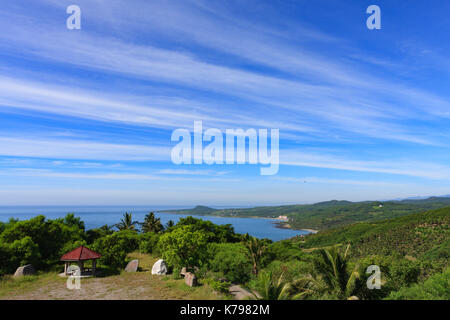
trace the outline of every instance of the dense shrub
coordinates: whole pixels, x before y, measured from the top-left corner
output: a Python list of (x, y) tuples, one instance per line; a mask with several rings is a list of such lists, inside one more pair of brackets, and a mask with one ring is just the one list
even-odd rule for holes
[(186, 226), (191, 226), (193, 231), (202, 231), (207, 237), (209, 242), (227, 243), (228, 242), (240, 242), (240, 236), (234, 233), (234, 229), (231, 224), (219, 225), (215, 224), (210, 221), (199, 219), (193, 218), (191, 215), (185, 218), (181, 218), (175, 226), (175, 228)]
[(450, 268), (448, 268), (442, 273), (436, 274), (431, 277), (424, 282), (419, 284), (413, 284), (412, 286), (408, 287), (401, 288), (399, 291), (391, 293), (387, 299), (400, 300), (449, 300), (450, 298), (449, 281), (450, 283)]
[(207, 253), (208, 233), (201, 230), (197, 230), (193, 225), (184, 225), (174, 229), (170, 232), (164, 234), (160, 237), (159, 244), (162, 254), (163, 259), (171, 266), (177, 269), (184, 267), (190, 268), (203, 266), (207, 259)]
[(105, 225), (99, 228), (91, 229), (86, 231), (86, 240), (88, 244), (92, 244), (93, 243), (98, 239), (114, 233), (114, 231), (107, 225)]
[(246, 248), (240, 243), (229, 243), (221, 244), (213, 243), (208, 246), (209, 266), (210, 270), (214, 272), (221, 272), (225, 278), (232, 282), (239, 283), (244, 283), (248, 281), (251, 275), (252, 265), (251, 261), (246, 253)]
[(312, 270), (312, 263), (310, 262), (295, 260), (285, 261), (275, 260), (270, 263), (264, 270), (271, 272), (274, 276), (278, 278), (282, 276), (284, 280), (288, 282), (292, 282), (299, 278), (304, 276), (310, 274)]
[(102, 265), (114, 268), (122, 268), (126, 265), (127, 261), (127, 254), (132, 252), (139, 248), (139, 238), (138, 234), (134, 231), (130, 230), (123, 230), (101, 238), (97, 239), (92, 246), (92, 249), (98, 252), (102, 255), (100, 262)]
[(158, 243), (160, 236), (159, 234), (152, 232), (147, 232), (145, 233), (140, 235), (140, 237), (139, 248), (141, 252), (149, 254), (159, 254), (159, 250)]
[(38, 245), (34, 243), (31, 237), (27, 236), (19, 240), (16, 240), (9, 245), (10, 259), (10, 263), (14, 266), (29, 264), (37, 265), (39, 261), (40, 257), (39, 249)]
[(214, 290), (220, 293), (225, 294), (230, 294), (229, 292), (229, 288), (231, 284), (230, 282), (226, 281), (220, 281), (209, 278), (210, 279), (205, 279), (205, 282)]
[(45, 268), (59, 261), (60, 256), (65, 253), (65, 247), (67, 243), (84, 240), (84, 224), (77, 218), (70, 214), (63, 219), (47, 220), (41, 215), (25, 221), (12, 221), (7, 224), (5, 229), (0, 235), (0, 243), (8, 247), (12, 246), (13, 252), (17, 252), (18, 256), (13, 253), (10, 257), (8, 264), (11, 269), (15, 269), (24, 261), (34, 261), (35, 266)]
[(295, 260), (305, 260), (309, 259), (309, 255), (302, 251), (302, 250), (297, 244), (293, 242), (288, 240), (283, 240), (285, 241), (281, 241), (275, 242), (270, 244), (266, 253), (267, 257), (266, 259), (269, 263), (274, 260), (286, 261)]

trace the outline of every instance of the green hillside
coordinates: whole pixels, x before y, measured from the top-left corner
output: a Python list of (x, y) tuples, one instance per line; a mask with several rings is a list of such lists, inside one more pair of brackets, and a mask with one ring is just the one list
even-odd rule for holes
[(366, 222), (383, 220), (445, 207), (450, 206), (450, 197), (432, 197), (427, 199), (394, 201), (367, 201), (361, 202), (339, 201), (336, 200), (307, 205), (270, 206), (249, 208), (223, 209), (216, 209), (200, 206), (190, 209), (165, 211), (167, 212), (187, 214), (208, 215), (236, 217), (277, 217), (280, 215), (287, 215), (290, 219), (289, 223), (291, 227), (300, 229), (306, 228), (323, 230), (348, 225), (357, 222)]
[(296, 238), (293, 242), (300, 242), (303, 248), (314, 248), (328, 246), (338, 244), (351, 244), (352, 248), (352, 252), (354, 256), (379, 255), (394, 255), (407, 256), (413, 259), (423, 259), (428, 261), (437, 260), (444, 262), (448, 261), (450, 253), (450, 232), (449, 228), (450, 216), (450, 207), (439, 209), (392, 219), (369, 223), (365, 222), (339, 228), (322, 231), (317, 234), (308, 236), (304, 238)]

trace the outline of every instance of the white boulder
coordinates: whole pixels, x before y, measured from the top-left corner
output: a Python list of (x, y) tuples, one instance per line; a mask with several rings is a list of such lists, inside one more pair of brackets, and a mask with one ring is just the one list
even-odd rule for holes
[(167, 266), (164, 260), (160, 259), (153, 265), (152, 270), (152, 274), (157, 275), (163, 275), (167, 274)]

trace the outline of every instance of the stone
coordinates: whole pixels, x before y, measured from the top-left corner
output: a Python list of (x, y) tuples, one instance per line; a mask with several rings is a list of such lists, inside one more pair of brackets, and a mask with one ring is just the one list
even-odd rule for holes
[(348, 300), (361, 300), (356, 296), (352, 296), (347, 299)]
[(180, 274), (184, 276), (184, 274), (185, 276), (187, 272), (186, 267), (183, 267), (180, 272)]
[(195, 275), (196, 274), (190, 273), (192, 272), (187, 272), (185, 275), (185, 282), (189, 287), (193, 287), (197, 285), (197, 279)]
[(139, 260), (137, 259), (130, 261), (127, 265), (125, 269), (126, 272), (137, 272), (139, 264)]
[(18, 268), (17, 269), (14, 275), (14, 277), (19, 277), (27, 275), (33, 275), (35, 274), (35, 270), (31, 264), (27, 264), (29, 265), (22, 266)]
[(160, 259), (153, 265), (152, 270), (152, 274), (155, 275), (163, 275), (167, 274), (167, 266), (164, 260)]

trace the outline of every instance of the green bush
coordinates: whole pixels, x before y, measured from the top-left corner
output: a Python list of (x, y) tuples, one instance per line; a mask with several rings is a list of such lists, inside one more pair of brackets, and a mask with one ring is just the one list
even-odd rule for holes
[(213, 243), (208, 245), (208, 255), (210, 259), (208, 263), (211, 271), (216, 272), (221, 272), (226, 279), (235, 283), (246, 283), (250, 278), (252, 270), (252, 263), (248, 257), (245, 246), (240, 243), (229, 243), (221, 244)]
[(267, 271), (272, 273), (274, 277), (278, 278), (282, 275), (284, 280), (288, 282), (292, 282), (299, 278), (311, 273), (313, 268), (312, 263), (305, 261), (293, 260), (285, 262), (277, 260), (270, 263), (263, 271)]
[(221, 243), (234, 242), (240, 242), (240, 236), (234, 233), (234, 229), (231, 224), (222, 225), (218, 225), (211, 222), (207, 220), (197, 219), (189, 215), (188, 217), (180, 219), (174, 228), (178, 228), (186, 226), (191, 226), (193, 231), (201, 231), (205, 233), (208, 238), (208, 242), (217, 242)]
[(391, 293), (387, 299), (398, 300), (450, 300), (450, 291), (449, 287), (450, 279), (450, 268), (448, 268), (442, 273), (436, 274), (431, 277), (424, 282), (420, 284), (413, 284), (412, 286), (403, 288), (396, 292)]
[(219, 281), (212, 279), (205, 279), (205, 282), (214, 290), (220, 293), (225, 294), (229, 294), (229, 288), (231, 284), (229, 281)]
[(114, 233), (114, 231), (107, 225), (105, 225), (99, 228), (91, 229), (86, 231), (86, 240), (88, 244), (92, 244), (93, 243), (98, 239)]
[(12, 247), (13, 250), (9, 259), (9, 269), (17, 268), (21, 261), (34, 261), (34, 266), (38, 268), (46, 268), (58, 262), (61, 255), (65, 253), (65, 246), (69, 243), (84, 240), (84, 224), (77, 218), (70, 214), (63, 219), (47, 220), (41, 215), (28, 220), (22, 221), (11, 220), (0, 235), (0, 243), (7, 247)]
[(207, 254), (207, 249), (208, 235), (205, 231), (197, 230), (191, 225), (185, 225), (173, 229), (172, 231), (164, 234), (160, 238), (158, 244), (162, 253), (162, 257), (168, 264), (176, 269), (186, 267), (189, 269), (202, 266), (206, 262)]
[(141, 252), (149, 254), (159, 254), (158, 242), (160, 237), (159, 235), (153, 232), (146, 232), (148, 233), (141, 234), (140, 237), (139, 248)]
[(15, 240), (12, 244), (9, 245), (10, 254), (11, 254), (10, 264), (15, 268), (21, 265), (31, 264), (35, 265), (38, 264), (40, 257), (39, 249), (38, 245), (34, 243), (31, 237), (27, 236), (19, 240)]
[(100, 253), (102, 256), (100, 260), (100, 263), (105, 266), (117, 269), (118, 268), (123, 268), (128, 261), (127, 254), (132, 252), (136, 250), (139, 246), (139, 237), (137, 233), (131, 230), (123, 230), (101, 238), (97, 239), (92, 246), (92, 249)]
[(293, 242), (288, 240), (283, 240), (285, 241), (280, 241), (272, 243), (268, 246), (268, 249), (266, 254), (267, 258), (266, 259), (268, 263), (275, 260), (285, 261), (296, 260), (305, 260), (309, 258), (308, 254), (302, 251), (302, 250), (298, 245)]

